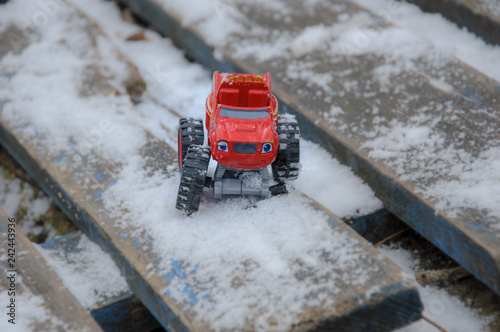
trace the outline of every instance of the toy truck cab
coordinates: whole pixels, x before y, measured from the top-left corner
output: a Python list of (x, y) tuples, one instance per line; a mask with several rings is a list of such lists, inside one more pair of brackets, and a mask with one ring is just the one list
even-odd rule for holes
[[(211, 91), (206, 101), (206, 117), (205, 125), (208, 135), (208, 146), (204, 146), (204, 134), (202, 120), (197, 118), (184, 118), (179, 121), (178, 145), (179, 149), (179, 168), (181, 172), (181, 181), (178, 193), (176, 207), (190, 214), (198, 210), (203, 189), (208, 186), (213, 192), (214, 198), (219, 199), (224, 195), (256, 195), (263, 199), (271, 195), (286, 193), (284, 181), (298, 177), (299, 165), (299, 138), (300, 134), (297, 122), (293, 116), (286, 114), (278, 115), (278, 102), (271, 92), (270, 73), (264, 76), (247, 74), (222, 74), (214, 71)], [(206, 177), (210, 156), (216, 161), (217, 165), (213, 178)], [(269, 164), (272, 166), (272, 172), (276, 185), (270, 186)]]
[(257, 169), (269, 166), (276, 158), (279, 140), (277, 132), (278, 110), (276, 98), (271, 94), (270, 85), (270, 73), (265, 76), (244, 74), (221, 74), (215, 71), (211, 92), (206, 101), (206, 126), (208, 133), (208, 143), (211, 148), (212, 158), (220, 164), (229, 168), (238, 169)]

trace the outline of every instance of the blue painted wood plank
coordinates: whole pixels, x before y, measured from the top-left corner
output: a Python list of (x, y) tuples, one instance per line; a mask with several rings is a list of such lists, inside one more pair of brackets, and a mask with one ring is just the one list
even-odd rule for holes
[[(438, 201), (425, 198), (414, 189), (422, 183), (403, 180), (394, 168), (380, 160), (370, 157), (363, 143), (369, 142), (370, 123), (374, 122), (375, 116), (363, 111), (373, 108), (377, 96), (361, 97), (342, 85), (348, 79), (360, 86), (369, 81), (373, 69), (388, 61), (379, 54), (367, 53), (342, 55), (335, 58), (335, 64), (330, 64), (331, 58), (322, 48), (305, 57), (287, 58), (283, 55), (276, 54), (274, 61), (260, 61), (251, 55), (236, 57), (233, 50), (250, 43), (272, 46), (272, 36), (286, 35), (297, 36), (301, 29), (320, 24), (330, 26), (341, 14), (349, 16), (364, 15), (364, 24), (376, 30), (390, 25), (349, 1), (331, 1), (331, 5), (315, 12), (302, 7), (303, 3), (294, 3), (289, 9), (292, 26), (272, 19), (273, 9), (263, 12), (261, 7), (248, 10), (248, 5), (235, 1), (231, 10), (238, 10), (244, 21), (269, 32), (250, 36), (243, 34), (231, 36), (231, 44), (215, 47), (203, 38), (202, 28), (195, 23), (181, 24), (182, 17), (168, 10), (158, 0), (119, 0), (157, 30), (169, 36), (193, 58), (211, 70), (252, 72), (256, 73), (271, 72), (273, 79), (273, 88), (280, 101), (280, 110), (297, 114), (303, 137), (321, 144), (342, 162), (348, 165), (373, 188), (388, 210), (392, 212), (450, 256), (500, 295), (500, 230), (492, 225), (500, 223), (500, 217), (479, 209), (464, 207), (456, 217), (436, 209)], [(419, 70), (409, 72), (395, 73), (392, 79), (394, 85), (387, 91), (380, 87), (379, 93), (383, 98), (378, 116), (387, 116), (388, 121), (400, 117), (403, 123), (413, 115), (413, 110), (432, 105), (454, 104), (457, 109), (466, 111), (454, 120), (444, 118), (435, 125), (440, 134), (457, 146), (457, 151), (463, 151), (473, 157), (491, 146), (490, 142), (497, 140), (499, 103), (500, 84), (462, 63), (452, 59), (441, 67), (424, 60), (414, 61)], [(330, 83), (331, 91), (342, 91), (343, 97), (333, 99), (347, 111), (337, 119), (337, 126), (323, 120), (331, 107), (331, 102), (318, 98), (316, 86), (298, 78), (293, 80), (286, 78), (287, 64), (292, 62), (310, 69), (313, 74), (331, 73), (334, 77), (339, 71), (347, 73)], [(430, 79), (437, 73), (449, 84), (444, 88)], [(436, 171), (428, 180), (430, 185), (442, 180)], [(398, 113), (400, 105), (411, 105), (407, 113)], [(438, 119), (443, 116), (436, 105), (434, 117)], [(467, 133), (464, 140), (455, 139), (460, 132)], [(440, 155), (439, 150), (434, 157), (438, 164)], [(404, 175), (411, 176), (412, 170), (408, 169)], [(282, 54), (289, 54), (289, 49), (284, 49)], [(214, 53), (223, 54), (216, 58)], [(343, 8), (340, 13), (336, 7)], [(240, 11), (245, 5), (247, 10)]]
[[(130, 332), (149, 331), (155, 330), (161, 326), (149, 311), (132, 292), (127, 290), (112, 297), (100, 300), (90, 312), (92, 316), (99, 324), (104, 331), (126, 331)], [(59, 258), (63, 259), (66, 265), (71, 266), (78, 264), (77, 268), (81, 274), (88, 276), (88, 283), (91, 284), (94, 277), (92, 273), (88, 273), (90, 266), (96, 262), (79, 259), (78, 256), (82, 249), (78, 247), (83, 234), (79, 231), (75, 231), (65, 235), (57, 237), (42, 244), (41, 247), (50, 251)]]

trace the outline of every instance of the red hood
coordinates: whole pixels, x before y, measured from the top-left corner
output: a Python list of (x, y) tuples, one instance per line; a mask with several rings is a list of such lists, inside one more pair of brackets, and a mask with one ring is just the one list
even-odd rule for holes
[(248, 142), (261, 143), (267, 141), (273, 141), (274, 137), (273, 124), (273, 120), (270, 118), (256, 119), (258, 120), (237, 119), (226, 117), (218, 117), (216, 127), (216, 141), (221, 140), (229, 142), (240, 142), (244, 143)]
[[(209, 134), (209, 138), (211, 146), (213, 159), (219, 163), (227, 167), (237, 169), (256, 169), (266, 167), (275, 160), (279, 142), (279, 138), (276, 132), (275, 123), (271, 116), (257, 119), (244, 119), (222, 116), (216, 114), (211, 120), (216, 122), (211, 124)], [(254, 153), (235, 153), (235, 143), (250, 143), (255, 144), (255, 149)], [(267, 142), (272, 143), (272, 152), (262, 153), (262, 145)], [(222, 151), (218, 149), (218, 141), (224, 141), (228, 143), (228, 151)]]

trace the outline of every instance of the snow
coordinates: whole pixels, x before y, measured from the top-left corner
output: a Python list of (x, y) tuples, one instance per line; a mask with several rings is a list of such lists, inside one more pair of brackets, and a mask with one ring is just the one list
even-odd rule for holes
[[(142, 75), (147, 74), (147, 69), (153, 64), (162, 69), (163, 74), (178, 77), (182, 74), (186, 79), (177, 79), (171, 82), (165, 81), (160, 84), (148, 89), (146, 93), (148, 97), (138, 106), (149, 118), (153, 118), (152, 114), (159, 104), (166, 105), (168, 109), (174, 109), (184, 117), (205, 117), (200, 111), (199, 105), (204, 105), (206, 97), (210, 91), (211, 85), (210, 75), (200, 66), (196, 64), (187, 64), (181, 53), (174, 48), (169, 40), (162, 38), (147, 29), (145, 33), (150, 42), (126, 42), (123, 38), (113, 39), (117, 45), (137, 66)], [(381, 203), (374, 195), (370, 188), (361, 181), (349, 170), (335, 160), (316, 144), (303, 141), (301, 151), (302, 155), (301, 162), (304, 168), (301, 172), (296, 186), (300, 184), (299, 189), (315, 199), (319, 200), (333, 212), (340, 216), (349, 216), (372, 212), (381, 207)], [(109, 36), (126, 36), (135, 32), (138, 27), (123, 22), (112, 4), (104, 4), (97, 1), (93, 1), (79, 8), (96, 20)], [(163, 128), (154, 129), (159, 125), (150, 121), (145, 127), (157, 136), (166, 140), (175, 150), (177, 143), (177, 122), (170, 117), (166, 118), (161, 109), (158, 109), (157, 117)], [(324, 174), (328, 178), (334, 181), (335, 185), (330, 187), (318, 185), (322, 178), (316, 177), (317, 173)], [(166, 136), (164, 128), (168, 128), (170, 135)], [(313, 194), (321, 187), (321, 194)], [(150, 99), (154, 100), (155, 105), (151, 105)], [(344, 197), (341, 199), (332, 199), (340, 196)], [(304, 177), (309, 181), (301, 181)], [(108, 12), (102, 9), (108, 7)], [(99, 12), (106, 12), (105, 16)], [(143, 53), (144, 48), (149, 51)], [(309, 189), (307, 183), (311, 184)], [(168, 57), (164, 56), (168, 52)]]
[[(445, 19), (439, 14), (424, 13), (415, 5), (404, 2), (389, 0), (356, 0), (354, 1), (376, 13), (388, 12), (388, 8), (393, 8), (391, 15), (387, 17), (389, 21), (399, 27), (399, 30), (406, 31), (431, 43), (438, 51), (455, 57), (477, 69), (486, 75), (500, 81), (500, 68), (497, 61), (500, 57), (500, 47), (489, 45), (479, 38), (465, 29), (461, 29), (451, 22)], [(498, 13), (500, 7), (498, 3), (489, 0), (490, 8), (496, 8)], [(481, 1), (485, 4), (489, 2), (487, 1)]]
[[(219, 328), (242, 328), (246, 317), (263, 315), (263, 324), (270, 315), (281, 316), (279, 330), (297, 322), (297, 316), (302, 310), (303, 300), (314, 294), (320, 294), (318, 299), (306, 301), (310, 306), (321, 305), (327, 307), (333, 305), (333, 294), (340, 292), (342, 281), (324, 275), (322, 250), (326, 250), (340, 272), (350, 267), (354, 284), (362, 285), (368, 281), (371, 270), (362, 270), (354, 263), (361, 252), (353, 251), (353, 247), (345, 235), (331, 230), (319, 213), (311, 210), (298, 193), (292, 193), (285, 199), (275, 198), (255, 203), (255, 209), (243, 199), (233, 199), (214, 204), (203, 203), (203, 214), (197, 214), (188, 220), (180, 217), (169, 222), (169, 228), (158, 237), (172, 246), (163, 248), (167, 252), (175, 252), (175, 259), (192, 263), (184, 267), (186, 272), (192, 275), (187, 280), (177, 273), (166, 290), (168, 294), (179, 300), (185, 299), (185, 286), (205, 290), (196, 294), (200, 301), (194, 308), (197, 316)], [(329, 281), (318, 284), (308, 278), (298, 283), (295, 275), (305, 269), (323, 276)], [(197, 238), (181, 247), (175, 239), (185, 239), (186, 235)], [(236, 275), (241, 279), (242, 287), (232, 287)], [(210, 296), (210, 302), (201, 301), (205, 295)], [(218, 291), (214, 292), (210, 289), (216, 286)], [(294, 261), (303, 262), (298, 265)], [(257, 327), (265, 329), (265, 325)]]
[[(444, 136), (434, 129), (439, 123), (439, 119), (431, 119), (426, 116), (414, 119), (409, 126), (396, 122), (377, 128), (379, 135), (375, 140), (366, 142), (363, 147), (370, 148), (369, 155), (385, 161), (407, 180), (418, 180), (424, 183), (417, 185), (417, 191), (434, 200), (438, 211), (442, 211), (453, 217), (458, 217), (464, 208), (471, 208), (488, 212), (492, 218), (486, 218), (485, 222), (500, 231), (500, 199), (500, 169), (499, 148), (500, 142), (497, 137), (488, 140), (484, 147), (476, 153), (455, 147), (447, 147)], [(396, 13), (388, 18), (401, 29), (429, 42), (437, 51), (450, 57), (455, 57), (482, 72), (487, 77), (500, 80), (500, 68), (497, 63), (500, 58), (500, 47), (489, 45), (466, 30), (457, 28), (454, 24), (444, 19), (438, 14), (422, 13), (417, 6), (401, 2)], [(397, 2), (382, 0), (369, 1), (363, 0), (355, 0), (359, 3), (375, 12), (379, 12), (390, 6), (395, 6)], [(414, 175), (409, 177), (406, 171), (407, 167), (401, 168), (401, 160), (410, 158), (404, 152), (413, 148), (417, 143), (424, 149), (417, 149), (418, 153), (412, 153)], [(455, 88), (442, 79), (429, 78), (429, 84), (449, 94), (456, 93)], [(453, 108), (453, 104), (446, 104), (445, 113), (460, 116), (469, 112)], [(422, 135), (415, 136), (413, 140), (400, 137), (404, 133), (416, 133), (420, 130)], [(436, 182), (430, 182), (431, 173), (441, 175)], [(489, 122), (489, 130), (496, 131), (496, 122)], [(428, 165), (432, 155), (437, 155), (439, 159)], [(467, 128), (458, 128), (458, 135), (463, 135)], [(488, 85), (476, 88), (492, 90)], [(488, 111), (479, 109), (474, 111), (480, 114)], [(480, 129), (480, 134), (485, 134), (484, 129)], [(399, 157), (391, 161), (386, 158)], [(424, 134), (425, 126), (427, 130)]]
[(498, 0), (480, 0), (476, 1), (477, 6), (482, 9), (485, 13), (495, 16), (498, 18), (500, 15), (500, 6)]
[[(0, 97), (4, 102), (1, 117), (12, 127), (17, 128), (25, 140), (37, 143), (49, 156), (61, 156), (57, 166), (70, 168), (103, 158), (111, 165), (109, 171), (114, 183), (100, 192), (97, 199), (102, 200), (108, 217), (114, 219), (117, 227), (127, 229), (127, 235), (152, 246), (151, 250), (162, 259), (152, 269), (170, 283), (163, 291), (192, 314), (199, 321), (205, 321), (217, 329), (243, 329), (247, 316), (256, 318), (258, 329), (267, 330), (272, 316), (279, 317), (279, 330), (296, 323), (304, 305), (330, 308), (334, 303), (332, 298), (346, 288), (375, 282), (369, 277), (379, 272), (377, 266), (363, 249), (358, 241), (345, 235), (344, 231), (329, 225), (325, 214), (312, 208), (300, 191), (291, 189), (288, 196), (259, 201), (243, 198), (230, 198), (215, 202), (207, 195), (203, 196), (200, 212), (189, 217), (174, 208), (180, 176), (170, 164), (166, 172), (145, 167), (148, 161), (138, 152), (146, 143), (146, 132), (150, 132), (176, 148), (176, 128), (179, 115), (204, 117), (203, 106), (211, 85), (209, 73), (200, 66), (189, 63), (169, 41), (150, 31), (145, 31), (147, 41), (125, 42), (126, 37), (137, 31), (137, 26), (122, 22), (117, 8), (110, 2), (89, 1), (83, 6), (75, 1), (75, 5), (95, 19), (114, 42), (107, 44), (99, 34), (94, 38), (86, 33), (86, 20), (78, 17), (70, 7), (62, 6), (48, 24), (37, 29), (38, 39), (16, 55), (7, 53), (0, 61), (0, 72), (15, 70), (12, 77), (0, 76)], [(320, 170), (329, 179), (331, 174), (343, 174), (344, 180), (332, 188), (321, 188), (321, 194), (334, 197), (342, 193), (350, 203), (345, 207), (340, 199), (329, 205), (335, 212), (353, 214), (382, 206), (370, 190), (346, 168), (333, 161), (315, 144), (304, 142), (305, 147), (317, 152), (318, 157), (305, 162), (304, 177), (311, 178)], [(131, 103), (123, 88), (126, 68), (115, 55), (115, 46), (129, 56), (149, 84), (148, 89), (136, 107)], [(103, 73), (114, 92), (86, 90), (82, 95), (82, 79), (93, 66)], [(3, 8), (0, 32), (17, 22), (16, 16), (26, 7), (35, 12), (38, 5), (25, 1), (11, 1)], [(68, 285), (80, 282), (80, 276), (51, 255), (52, 264)], [(86, 305), (92, 307), (94, 299), (90, 296), (96, 285), (92, 284), (71, 290)], [(80, 247), (89, 253), (78, 259), (93, 261), (100, 253), (88, 243)], [(83, 188), (93, 192), (96, 185), (83, 175), (77, 175)], [(349, 270), (349, 277), (343, 278), (344, 272)], [(384, 286), (382, 278), (376, 285)], [(88, 196), (89, 203), (97, 198)], [(321, 276), (321, 282), (316, 281), (315, 276)], [(300, 186), (307, 190), (307, 183)], [(361, 199), (355, 196), (363, 192)]]
[(314, 198), (323, 205), (338, 215), (342, 217), (364, 215), (382, 208), (381, 201), (375, 198), (372, 190), (357, 177), (353, 174), (351, 169), (344, 165), (342, 165), (325, 150), (316, 144), (302, 140), (301, 143), (301, 159), (302, 167), (298, 179), (293, 182), (293, 186), (309, 196)]
[(380, 132), (373, 140), (369, 141), (362, 145), (363, 148), (371, 148), (369, 155), (375, 158), (385, 158), (398, 157), (402, 151), (410, 150), (415, 148), (422, 144), (425, 144), (425, 140), (428, 139), (431, 134), (431, 129), (425, 126), (421, 126), (417, 127), (413, 126), (405, 126), (404, 124), (393, 121), (390, 128), (387, 128), (384, 132)]
[(262, 179), (259, 173), (252, 173), (246, 172), (242, 174), (241, 174), (239, 178), (241, 179), (243, 186), (245, 186), (251, 188), (255, 188), (260, 189), (261, 187)]
[[(28, 288), (20, 286), (23, 284), (23, 278), (20, 274), (16, 274), (16, 292), (14, 298), (8, 289), (3, 289), (4, 282), (0, 283), (0, 300), (2, 304), (0, 311), (1, 318), (0, 321), (0, 330), (3, 331), (15, 332), (34, 331), (38, 325), (34, 325), (41, 323), (49, 330), (67, 330), (67, 326), (59, 319), (51, 314), (49, 310), (45, 308), (45, 300), (42, 296), (33, 294)], [(16, 305), (15, 310), (15, 324), (9, 323), (8, 319), (13, 318), (7, 315), (11, 311), (7, 306), (10, 302), (13, 297)], [(7, 262), (7, 250), (2, 249), (0, 252), (0, 262)], [(1, 277), (5, 279), (7, 276), (7, 272), (3, 271)], [(3, 231), (0, 235), (4, 240), (7, 236)]]
[[(66, 330), (67, 326), (55, 316), (51, 315), (49, 310), (44, 307), (45, 302), (43, 296), (35, 295), (28, 291), (24, 291), (22, 294), (17, 293), (15, 298), (17, 303), (15, 325), (8, 322), (8, 309), (3, 305), (0, 314), (2, 315), (2, 319), (0, 319), (0, 331), (18, 332), (32, 331), (36, 330), (36, 323), (41, 323), (49, 330)], [(11, 297), (8, 296), (8, 290), (0, 291), (0, 300), (2, 304), (5, 304), (9, 303)], [(18, 284), (22, 283), (21, 279), (17, 279)], [(16, 278), (21, 278), (18, 274)]]
[[(424, 286), (416, 283), (424, 306), (424, 310), (423, 315), (440, 325), (447, 331), (452, 332), (479, 331), (483, 331), (484, 327), (491, 321), (490, 317), (479, 316), (477, 312), (469, 308), (456, 297), (450, 295), (444, 290), (438, 288), (432, 285)], [(390, 246), (384, 245), (379, 248), (381, 252), (395, 263), (408, 275), (412, 276), (415, 272), (418, 261), (411, 257), (411, 252), (403, 249), (394, 244)], [(396, 330), (399, 332), (409, 332), (426, 331), (433, 328), (430, 324), (421, 320), (406, 327)]]
[(299, 57), (325, 46), (325, 40), (331, 38), (329, 31), (322, 25), (316, 26), (311, 26), (304, 29), (295, 39), (292, 43), (291, 48), (292, 51), (295, 56)]
[[(371, 10), (384, 19), (375, 24), (372, 18), (364, 12), (354, 14), (344, 13), (345, 7), (320, 0), (308, 3), (303, 7), (314, 11), (318, 8), (329, 7), (341, 13), (338, 17), (337, 22), (331, 26), (317, 25), (307, 26), (295, 36), (286, 35), (287, 32), (280, 31), (279, 35), (273, 31), (279, 41), (264, 45), (274, 50), (265, 50), (251, 39), (255, 35), (268, 33), (268, 31), (254, 26), (252, 31), (244, 31), (250, 36), (247, 48), (249, 52), (254, 52), (257, 47), (261, 51), (277, 54), (289, 48), (295, 56), (299, 57), (325, 47), (330, 43), (333, 51), (374, 52), (396, 57), (403, 56), (407, 59), (416, 58), (427, 54), (435, 49), (447, 55), (452, 55), (500, 81), (500, 67), (496, 65), (500, 52), (499, 47), (489, 45), (466, 30), (457, 28), (454, 24), (444, 19), (438, 14), (422, 13), (417, 6), (403, 2), (391, 0), (354, 0), (359, 4)], [(238, 20), (242, 11), (247, 12), (249, 7), (241, 6), (242, 1), (204, 0), (173, 1), (161, 0), (159, 2), (169, 10), (174, 11), (185, 26), (198, 26), (200, 31), (210, 44), (221, 47), (231, 40), (231, 35), (236, 35), (244, 30), (244, 24)], [(284, 1), (276, 0), (272, 1), (259, 1), (258, 6), (281, 12), (275, 19), (286, 17), (293, 11), (294, 6), (286, 6)], [(500, 7), (493, 1), (482, 1), (481, 6), (488, 9)], [(387, 20), (397, 26), (386, 26)], [(206, 29), (209, 25), (214, 29)], [(262, 60), (271, 58), (266, 56)], [(246, 45), (237, 45), (238, 48)]]
[[(232, 44), (233, 55), (239, 59), (252, 57), (258, 62), (273, 62), (273, 56), (288, 62), (285, 76), (292, 81), (316, 75), (314, 81), (307, 82), (323, 88), (326, 102), (333, 99), (329, 96), (345, 96), (343, 91), (332, 91), (327, 85), (336, 78), (343, 78), (338, 73), (318, 72), (313, 70), (314, 64), (294, 60), (326, 48), (331, 42), (330, 54), (374, 54), (386, 57), (389, 61), (374, 70), (374, 77), (382, 84), (382, 91), (390, 92), (392, 76), (399, 74), (421, 74), (422, 68), (415, 65), (424, 57), (438, 67), (453, 63), (458, 59), (481, 71), (486, 75), (499, 80), (498, 63), (500, 48), (488, 45), (478, 38), (458, 28), (435, 14), (423, 14), (416, 7), (403, 2), (362, 0), (358, 2), (396, 25), (385, 27), (381, 24), (364, 29), (345, 30), (337, 35), (331, 32), (349, 26), (346, 22), (353, 20), (346, 12), (339, 16), (339, 22), (330, 27), (316, 22), (300, 31), (296, 35), (254, 28), (246, 32), (245, 44), (236, 44), (228, 37), (224, 44)], [(433, 108), (450, 115), (450, 121), (455, 122), (465, 112), (450, 104), (440, 105), (427, 105), (428, 109), (413, 110), (415, 115), (409, 123), (386, 118), (382, 115), (374, 117), (374, 123), (378, 125), (374, 131), (366, 133), (367, 140), (364, 146), (372, 157), (383, 161), (403, 179), (417, 184), (417, 190), (427, 198), (433, 198), (438, 210), (444, 210), (452, 216), (456, 216), (460, 208), (469, 207), (488, 211), (493, 216), (500, 216), (499, 206), (500, 170), (498, 160), (499, 152), (495, 141), (477, 156), (455, 146), (444, 145), (445, 137), (435, 130), (440, 120), (427, 112)], [(452, 96), (457, 90), (438, 70), (435, 77), (426, 77), (432, 87)], [(339, 128), (348, 128), (336, 117), (346, 108), (337, 105), (328, 121), (339, 124)], [(276, 6), (283, 5), (289, 16), (292, 7), (277, 1), (268, 1)], [(228, 22), (223, 30), (226, 37), (228, 30), (241, 28)], [(378, 115), (380, 108), (375, 104), (369, 111)], [(466, 128), (459, 128), (456, 135), (462, 138)], [(255, 38), (258, 34), (272, 36), (266, 40)], [(199, 29), (209, 42), (215, 37), (204, 34), (204, 29)], [(441, 177), (440, 181), (431, 183), (432, 176)], [(210, 14), (199, 20), (211, 21)], [(213, 44), (222, 49), (225, 45), (221, 42)], [(461, 310), (456, 310), (454, 316), (461, 316)], [(241, 3), (233, 1), (233, 7)], [(456, 76), (464, 75), (457, 71)], [(169, 1), (163, 1), (167, 7)], [(409, 107), (403, 104), (401, 108)]]
[(77, 244), (71, 252), (65, 253), (59, 250), (54, 250), (46, 249), (38, 245), (36, 247), (42, 256), (61, 279), (67, 288), (84, 307), (90, 310), (95, 309), (106, 300), (125, 293), (130, 293), (130, 290), (125, 279), (112, 259), (110, 255), (105, 252), (96, 244), (90, 241), (86, 236), (82, 234)]
[(434, 88), (444, 91), (442, 92), (450, 93), (450, 94), (454, 92), (454, 88), (450, 85), (445, 82), (444, 79), (437, 80), (437, 79), (430, 78), (429, 81), (429, 82)]
[[(163, 1), (157, 2), (177, 13), (182, 13), (179, 18), (182, 25), (187, 26), (194, 24), (199, 24), (200, 28), (204, 31), (206, 36), (210, 36), (211, 42), (218, 44), (224, 43), (230, 33), (237, 32), (244, 32), (243, 27), (238, 24), (238, 18), (242, 18), (234, 8), (234, 3), (230, 0), (226, 1), (222, 0), (211, 0), (207, 1), (198, 0), (194, 1)], [(230, 25), (231, 29), (224, 29)], [(212, 18), (209, 20), (205, 19), (208, 17)]]
[[(243, 328), (247, 316), (259, 316), (257, 328), (267, 329), (271, 315), (279, 315), (282, 325), (294, 324), (306, 298), (308, 305), (332, 306), (332, 296), (349, 286), (367, 284), (371, 269), (364, 270), (354, 264), (358, 259), (369, 259), (337, 229), (332, 229), (325, 221), (324, 215), (310, 208), (301, 191), (316, 199), (340, 216), (368, 213), (382, 206), (370, 189), (317, 145), (306, 141), (301, 141), (302, 171), (288, 196), (255, 201), (244, 198), (231, 198), (216, 202), (207, 195), (203, 196), (200, 212), (188, 217), (174, 209), (179, 176), (170, 164), (166, 173), (144, 170), (146, 161), (137, 152), (146, 142), (145, 129), (176, 148), (176, 126), (179, 116), (204, 116), (203, 107), (211, 85), (209, 73), (200, 66), (188, 63), (170, 41), (149, 30), (144, 31), (148, 40), (127, 43), (126, 36), (137, 32), (137, 26), (123, 22), (114, 3), (88, 0), (84, 5), (72, 1), (96, 21), (113, 41), (113, 46), (97, 36), (97, 50), (91, 47), (93, 39), (85, 33), (85, 20), (75, 17), (72, 10), (62, 5), (46, 25), (37, 27), (38, 39), (18, 55), (8, 54), (0, 59), (0, 72), (15, 72), (12, 77), (0, 76), (0, 99), (4, 101), (1, 119), (18, 128), (26, 139), (35, 139), (53, 155), (70, 150), (74, 162), (79, 163), (85, 158), (101, 157), (120, 165), (113, 173), (115, 183), (100, 194), (109, 215), (114, 216), (121, 227), (135, 230), (131, 235), (150, 234), (154, 252), (164, 259), (152, 270), (169, 278), (170, 285), (164, 291), (178, 302), (188, 304), (196, 317), (212, 323), (217, 328)], [(335, 62), (343, 53), (387, 55), (389, 61), (374, 72), (381, 83), (390, 83), (391, 75), (405, 70), (418, 71), (413, 60), (425, 55), (439, 62), (443, 56), (433, 41), (416, 34), (414, 30), (376, 24), (361, 30), (357, 26), (371, 21), (369, 14), (344, 14), (345, 5), (340, 4), (334, 8), (339, 14), (339, 21), (331, 26), (313, 25), (305, 30), (281, 34), (256, 26), (248, 30), (249, 36), (246, 45), (235, 45), (235, 56), (241, 58), (257, 52), (257, 61), (272, 61), (276, 54), (290, 60), (283, 73), (291, 80), (308, 78), (315, 68), (292, 58), (305, 57), (319, 50), (327, 52)], [(196, 24), (211, 43), (220, 46), (226, 44), (231, 35), (246, 31), (234, 2), (186, 1), (180, 2), (163, 0), (161, 4), (177, 11), (184, 25)], [(371, 138), (382, 137), (366, 147), (371, 149), (376, 158), (396, 158), (401, 151), (412, 151), (416, 148), (434, 146), (441, 139), (430, 130), (435, 121), (416, 114), (415, 125), (406, 127), (397, 121), (387, 123), (383, 121)], [(451, 182), (450, 187), (458, 202), (479, 200), (489, 208), (498, 202), (495, 197), (500, 197), (487, 175), (499, 180), (497, 150), (487, 150), (472, 168), (484, 176), (483, 190), (478, 193), (457, 191)], [(148, 89), (138, 105), (132, 105), (123, 88), (124, 68), (112, 54), (114, 45), (130, 58), (148, 84)], [(91, 66), (101, 67), (115, 93), (92, 94), (82, 99), (80, 81)], [(34, 3), (11, 0), (1, 11), (0, 31), (17, 22), (17, 17), (34, 17), (41, 9)], [(466, 42), (472, 51), (466, 52), (465, 47), (458, 52), (465, 58), (478, 48), (482, 51), (477, 62), (496, 77), (495, 59), (498, 49), (481, 46), (474, 37)], [(326, 85), (351, 73), (324, 73), (309, 83), (321, 88), (317, 97), (326, 100), (346, 92), (329, 89)], [(259, 5), (285, 11), (274, 17), (289, 25), (294, 8), (281, 1), (259, 1)], [(304, 269), (325, 277), (326, 283), (316, 284), (306, 276), (299, 284), (294, 275)], [(471, 314), (449, 299), (450, 316), (442, 316), (448, 321)], [(349, 112), (343, 105), (328, 105), (329, 123), (341, 123), (334, 119)], [(351, 269), (350, 282), (334, 278), (327, 267), (332, 262), (340, 270)], [(429, 83), (450, 94), (452, 88), (443, 80), (430, 78)], [(476, 175), (472, 172), (461, 176), (458, 162), (456, 172), (458, 187)], [(92, 287), (74, 291), (82, 301), (92, 304), (88, 294)], [(389, 2), (383, 8), (391, 20), (400, 10)], [(68, 268), (55, 266), (69, 283), (75, 283)], [(346, 91), (359, 89), (358, 81), (342, 81)], [(311, 9), (325, 5), (325, 1), (308, 1)], [(432, 297), (437, 291), (427, 286), (422, 292)], [(274, 37), (264, 45), (258, 38), (264, 35)], [(466, 326), (480, 326), (471, 317)], [(484, 198), (484, 190), (492, 192), (489, 201)], [(325, 251), (331, 261), (324, 265)], [(369, 112), (378, 113), (375, 105)], [(430, 20), (429, 25), (443, 23)], [(414, 12), (409, 16), (427, 15)]]
[(46, 232), (47, 234), (47, 239), (53, 238), (57, 232), (52, 226), (48, 225), (44, 226), (36, 225), (36, 220), (47, 212), (52, 204), (52, 200), (46, 196), (39, 190), (24, 182), (17, 178), (12, 178), (13, 176), (10, 172), (8, 173), (4, 168), (0, 166), (0, 206), (4, 208), (8, 215), (15, 217), (19, 211), (26, 211), (22, 215), (22, 219), (17, 221), (21, 230), (26, 234), (31, 233), (35, 235)]
[[(491, 227), (500, 236), (500, 196), (498, 140), (495, 104), (464, 109), (459, 101), (472, 99), (467, 90), (477, 90), (494, 103), (500, 85), (490, 79), (500, 80), (500, 47), (489, 45), (474, 35), (444, 19), (438, 14), (422, 13), (418, 7), (404, 2), (383, 0), (356, 0), (360, 5), (370, 9), (378, 18), (367, 12), (355, 10), (353, 5), (344, 4), (333, 7), (329, 1), (318, 1), (308, 4), (291, 4), (282, 0), (267, 1), (265, 5), (274, 19), (279, 21), (285, 17), (290, 17), (294, 24), (271, 25), (262, 17), (252, 14), (252, 9), (262, 5), (233, 1), (224, 3), (231, 8), (224, 14), (224, 20), (208, 11), (198, 13), (197, 21), (190, 23), (205, 39), (219, 50), (223, 50), (239, 61), (254, 61), (281, 70), (284, 82), (294, 82), (290, 87), (307, 86), (307, 90), (297, 89), (296, 93), (305, 102), (324, 100), (323, 107), (318, 106), (316, 110), (333, 131), (338, 131), (352, 141), (360, 143), (361, 150), (375, 160), (379, 161), (435, 206), (438, 212), (455, 219), (471, 210), (484, 211), (484, 227)], [(426, 85), (438, 90), (452, 100), (443, 104), (437, 100), (425, 105), (414, 106), (420, 99), (414, 95), (413, 86), (425, 86), (419, 91), (425, 91)], [(350, 73), (336, 71), (337, 63), (356, 65), (358, 57), (369, 63), (371, 59), (377, 59), (372, 70), (355, 77)], [(183, 6), (172, 5), (171, 1), (161, 0), (161, 4), (182, 18), (201, 1), (196, 0), (186, 1)], [(353, 119), (355, 111), (349, 101), (364, 100), (374, 108), (365, 111), (378, 115), (371, 121), (361, 115)], [(459, 66), (457, 59), (486, 75), (475, 82)], [(331, 20), (313, 19), (314, 15), (320, 16), (321, 11), (332, 13)], [(439, 125), (456, 126), (455, 132), (444, 132)], [(220, 27), (213, 30), (204, 30), (207, 25)], [(387, 110), (387, 100), (396, 98)], [(286, 12), (277, 15), (278, 9), (286, 8)], [(245, 20), (239, 19), (240, 15), (250, 16)], [(239, 38), (243, 29), (245, 38)], [(218, 7), (216, 0), (211, 7)]]

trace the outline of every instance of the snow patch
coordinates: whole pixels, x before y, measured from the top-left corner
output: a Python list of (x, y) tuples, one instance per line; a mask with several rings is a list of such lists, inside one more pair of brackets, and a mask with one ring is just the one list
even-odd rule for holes
[(90, 241), (86, 236), (82, 234), (78, 243), (73, 250), (64, 256), (62, 251), (49, 250), (37, 245), (36, 246), (41, 255), (44, 257), (48, 264), (57, 274), (61, 279), (67, 288), (84, 307), (90, 310), (98, 308), (98, 304), (103, 301), (131, 291), (125, 279), (121, 274), (113, 259), (96, 244)]

